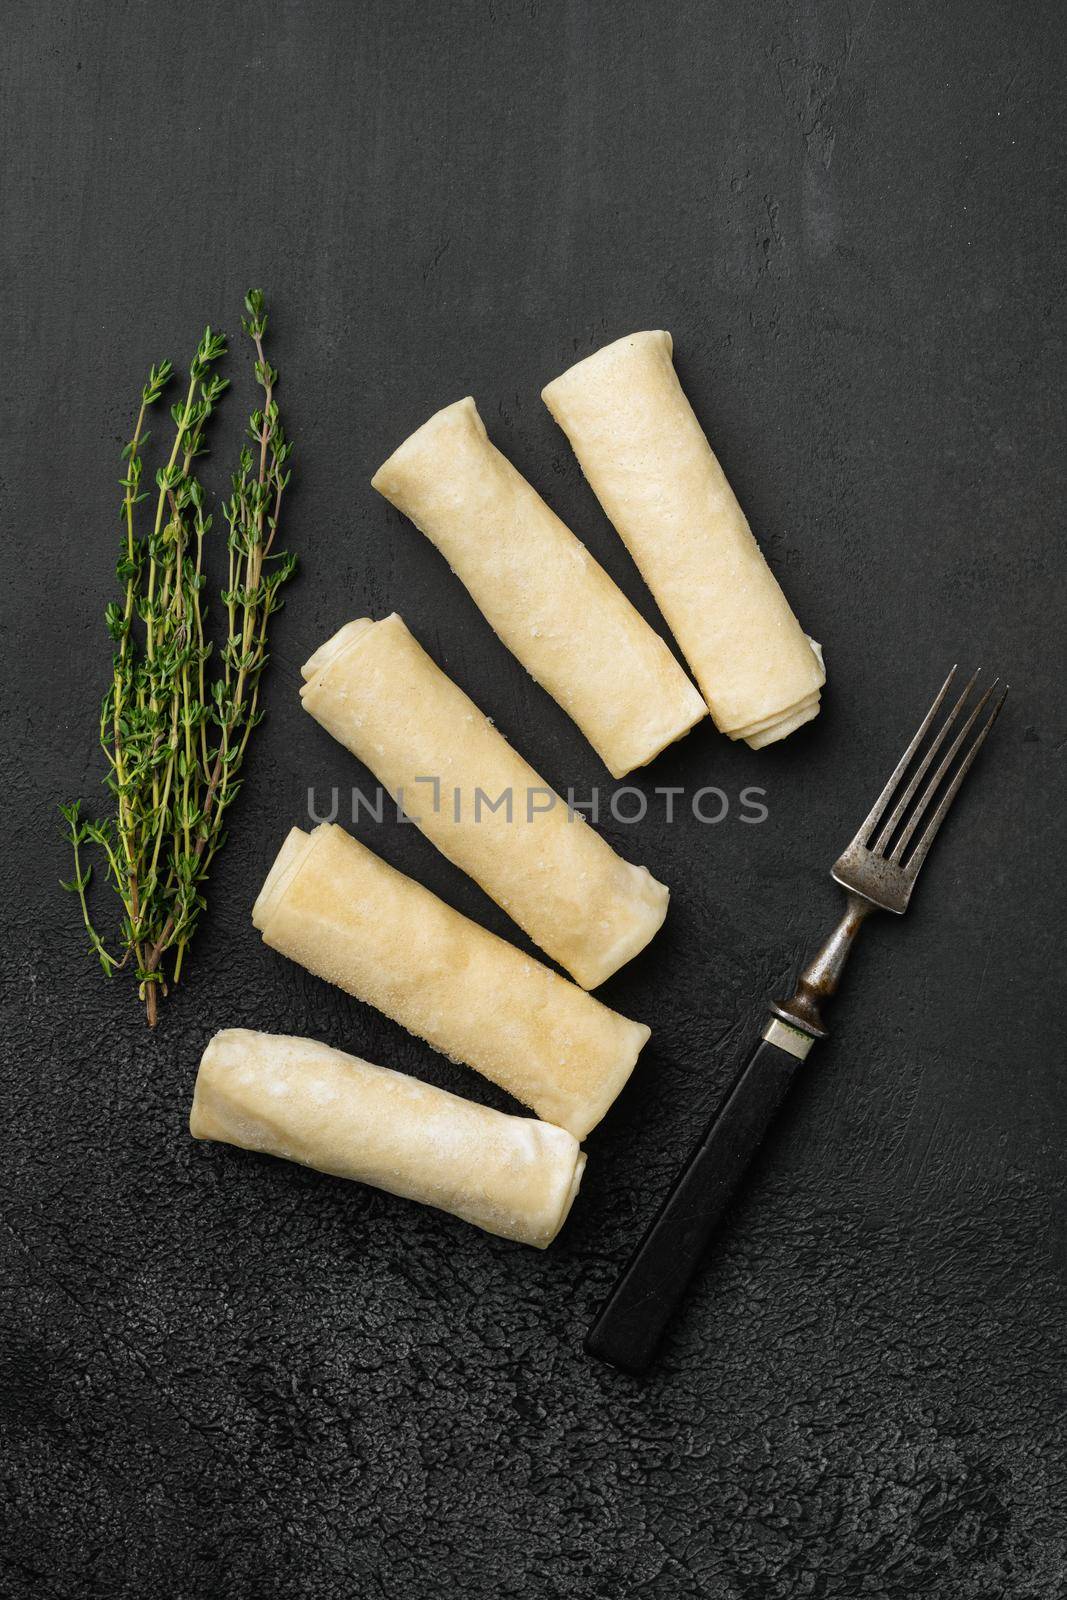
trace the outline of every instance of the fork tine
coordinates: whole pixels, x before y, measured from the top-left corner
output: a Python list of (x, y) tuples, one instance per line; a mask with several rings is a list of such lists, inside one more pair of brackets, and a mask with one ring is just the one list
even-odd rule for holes
[(927, 784), (916, 805), (912, 814), (887, 859), (900, 865), (905, 850), (920, 824), (940, 784), (962, 745), (964, 740), (996, 689), (1000, 679), (995, 679), (979, 698)]
[(954, 664), (931, 706), (870, 812), (862, 824), (852, 842), (853, 846), (864, 846), (878, 824), (887, 805), (892, 797), (910, 762), (943, 702), (958, 670)]
[[(906, 876), (913, 882), (940, 827), (968, 771), (997, 718), (1007, 698), (1008, 687), (1006, 684), (980, 731), (973, 742), (956, 774), (919, 839), (904, 869)], [(951, 753), (942, 765), (941, 771), (933, 781), (923, 803), (922, 810), (951, 759)], [(968, 723), (968, 727), (996, 687), (996, 679)], [(967, 730), (961, 731), (960, 740)]]
[(884, 855), (892, 837), (910, 803), (912, 797), (930, 768), (930, 764), (945, 741), (968, 696), (978, 681), (978, 677), (981, 667), (972, 675), (971, 680), (941, 725), (929, 749), (923, 757), (914, 776), (893, 808), (889, 820), (878, 836), (878, 842), (870, 846), (876, 855)]

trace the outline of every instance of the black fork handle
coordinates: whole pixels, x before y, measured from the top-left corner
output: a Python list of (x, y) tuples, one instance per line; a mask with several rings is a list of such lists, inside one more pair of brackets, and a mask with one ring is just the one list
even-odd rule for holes
[(811, 1041), (805, 1038), (796, 1053), (763, 1039), (738, 1077), (667, 1196), (590, 1329), (585, 1342), (585, 1352), (637, 1376), (646, 1371), (725, 1210), (738, 1187), (782, 1103)]

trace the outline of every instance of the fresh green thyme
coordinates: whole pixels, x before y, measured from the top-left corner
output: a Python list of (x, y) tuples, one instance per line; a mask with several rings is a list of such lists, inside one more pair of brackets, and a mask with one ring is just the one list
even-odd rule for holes
[[(121, 598), (106, 607), (106, 624), (114, 646), (111, 683), (102, 703), (99, 736), (109, 766), (104, 781), (113, 799), (112, 814), (96, 821), (83, 816), (81, 801), (60, 807), (74, 858), (74, 877), (62, 887), (77, 896), (91, 948), (107, 975), (132, 965), (150, 1026), (156, 1023), (159, 995), (179, 981), (187, 948), (205, 904), (204, 880), (225, 837), (224, 818), (241, 785), (238, 776), (252, 729), (260, 721), (259, 686), (266, 659), (268, 618), (281, 606), (280, 590), (294, 569), (295, 558), (274, 548), (292, 448), (283, 431), (274, 394), (278, 375), (263, 353), (267, 322), (261, 291), (247, 294), (242, 326), (255, 347), (255, 377), (263, 392), (261, 408), (253, 411), (225, 510), (229, 576), (221, 596), (226, 618), (226, 642), (213, 663), (205, 616), (205, 549), (213, 524), (195, 465), (206, 450), (205, 429), (228, 382), (214, 370), (226, 350), (226, 338), (207, 327), (192, 360), (185, 395), (170, 409), (175, 431), (168, 459), (155, 475), (155, 490), (144, 487), (145, 422), (173, 376), (170, 362), (151, 368), (131, 437), (123, 452), (120, 556), (117, 569)], [(123, 907), (117, 937), (110, 949), (94, 927), (86, 893), (92, 869), (85, 859), (86, 846), (96, 848)], [(151, 521), (140, 529), (144, 501), (152, 501)]]

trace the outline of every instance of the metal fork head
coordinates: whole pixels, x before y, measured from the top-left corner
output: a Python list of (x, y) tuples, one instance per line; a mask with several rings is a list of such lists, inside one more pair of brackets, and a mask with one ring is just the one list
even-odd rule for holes
[(954, 666), (865, 821), (832, 869), (832, 876), (843, 887), (879, 908), (899, 914), (906, 910), (915, 881), (935, 836), (1004, 703), (1008, 689), (996, 680), (982, 693), (975, 694), (979, 673), (974, 674), (934, 733), (930, 733), (956, 676)]

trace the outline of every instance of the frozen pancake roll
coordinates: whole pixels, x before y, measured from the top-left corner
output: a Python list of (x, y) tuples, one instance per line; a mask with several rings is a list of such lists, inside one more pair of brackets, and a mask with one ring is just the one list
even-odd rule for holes
[(305, 708), (371, 770), (440, 851), (475, 880), (534, 941), (588, 990), (601, 983), (647, 944), (663, 923), (670, 894), (644, 867), (624, 862), (598, 833), (554, 792), (459, 687), (430, 659), (396, 613), (376, 622), (366, 618), (349, 623), (321, 647), (304, 666), (301, 694)]
[(395, 870), (336, 825), (323, 824), (309, 834), (293, 828), (284, 843), (253, 908), (253, 921), (268, 945), (389, 1016), (451, 1058), (470, 1065), (537, 1113), (581, 1139), (599, 1122), (623, 1088), (650, 1030), (617, 1014), (578, 987), (460, 914), (412, 879)]
[(585, 476), (631, 553), (690, 666), (718, 729), (757, 748), (782, 738), (817, 715), (825, 675), (819, 648), (805, 635), (764, 558), (676, 376), (669, 332), (640, 332), (613, 343), (575, 365), (544, 388), (543, 399), (572, 444)]
[(532, 1118), (507, 1115), (311, 1040), (231, 1028), (214, 1035), (201, 1058), (190, 1118), (191, 1136), (270, 1154), (446, 1211), (491, 1233), (541, 1248), (551, 1243), (568, 1215), (586, 1162), (572, 1134)]
[(645, 764), (699, 721), (707, 709), (663, 640), (653, 631), (593, 557), (489, 439), (473, 400), (468, 397), (438, 412), (403, 443), (375, 474), (371, 483), (438, 547), (503, 642), (571, 717), (617, 779)]

